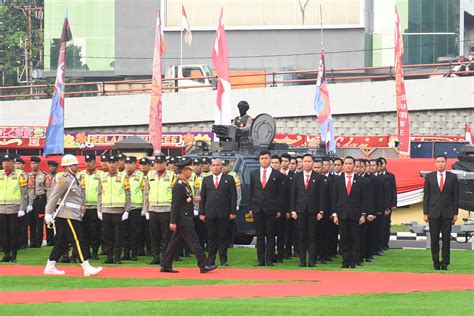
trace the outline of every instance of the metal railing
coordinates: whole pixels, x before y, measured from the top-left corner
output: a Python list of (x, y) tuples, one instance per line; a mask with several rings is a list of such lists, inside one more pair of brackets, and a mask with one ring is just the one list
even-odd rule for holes
[[(73, 83), (66, 83), (66, 96), (98, 96), (139, 93), (149, 93), (151, 89), (152, 79), (140, 79), (138, 80), (124, 80), (89, 82)], [(254, 81), (232, 84), (233, 87), (250, 86), (262, 87), (260, 86), (272, 87), (283, 85), (311, 84), (316, 82), (318, 70), (301, 70), (231, 75), (231, 80), (235, 78), (256, 77), (264, 77), (264, 80), (258, 78)], [(394, 66), (378, 67), (340, 68), (333, 68), (327, 69), (326, 79), (331, 83), (367, 80), (391, 80), (395, 78)], [(403, 66), (405, 78), (430, 78), (434, 76), (447, 76), (458, 75), (463, 76), (474, 75), (474, 70), (458, 71), (453, 71), (453, 67), (459, 65), (474, 65), (474, 62), (451, 62), (449, 63), (407, 65)], [(24, 86), (0, 86), (0, 100), (13, 99), (28, 99), (51, 98), (54, 92), (54, 84), (40, 84)], [(216, 89), (215, 84), (199, 84), (187, 86), (180, 85), (179, 81), (196, 81), (200, 80), (215, 81), (217, 76), (210, 76), (206, 77), (162, 78), (162, 88), (163, 92), (198, 89)], [(298, 79), (278, 79), (286, 75), (293, 76)], [(78, 91), (67, 91), (78, 87), (83, 88)], [(128, 85), (128, 88), (114, 87), (118, 85)], [(30, 94), (31, 89), (36, 91)], [(427, 71), (429, 67), (433, 71)], [(303, 76), (312, 78), (300, 78)]]

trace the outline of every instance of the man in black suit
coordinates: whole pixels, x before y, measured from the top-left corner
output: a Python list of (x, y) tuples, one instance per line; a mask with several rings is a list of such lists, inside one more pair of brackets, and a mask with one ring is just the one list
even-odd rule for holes
[[(287, 204), (283, 198), (283, 202), (281, 211), (281, 215), (276, 221), (276, 228), (275, 232), (276, 240), (276, 249), (277, 251), (274, 257), (274, 263), (282, 263), (285, 256), (285, 233), (286, 215), (289, 211), (286, 204)], [(277, 155), (272, 155), (271, 160), (271, 165), (272, 169), (280, 171), (282, 159)], [(286, 188), (286, 184), (285, 182), (286, 176), (282, 175), (283, 187)]]
[(349, 156), (344, 158), (343, 169), (343, 174), (335, 178), (333, 195), (336, 207), (333, 216), (333, 220), (339, 226), (341, 242), (340, 243), (343, 259), (342, 268), (355, 268), (359, 255), (360, 244), (359, 235), (359, 225), (365, 224), (367, 212), (364, 208), (366, 205), (366, 191), (363, 182), (359, 176), (354, 173), (355, 158)]
[(282, 202), (285, 195), (284, 190), (282, 175), (279, 171), (272, 169), (270, 165), (271, 161), (271, 154), (268, 150), (264, 150), (259, 153), (259, 160), (260, 168), (250, 173), (249, 189), (250, 213), (252, 214), (255, 224), (257, 239), (257, 255), (258, 259), (257, 266), (273, 266), (275, 242), (275, 232), (276, 220), (281, 216)]
[(312, 170), (314, 161), (312, 154), (305, 154), (303, 157), (303, 170), (295, 176), (294, 183), (292, 187), (291, 202), (291, 214), (296, 223), (298, 238), (300, 261), (299, 267), (307, 267), (306, 258), (307, 252), (309, 252), (309, 267), (315, 267), (316, 261), (317, 222), (323, 218), (323, 211), (320, 200), (322, 196), (321, 183), (321, 176)]
[[(451, 227), (457, 220), (459, 204), (459, 191), (457, 178), (455, 174), (446, 171), (447, 157), (443, 155), (439, 155), (435, 157), (436, 171), (427, 174), (424, 185), (424, 191), (423, 210), (425, 222), (429, 223), (431, 243), (431, 250), (434, 267), (434, 270), (447, 270), (450, 263), (450, 241)], [(442, 262), (439, 261), (439, 240), (440, 231), (442, 235)]]
[(236, 217), (236, 210), (237, 192), (234, 178), (231, 175), (222, 173), (222, 161), (219, 159), (214, 159), (211, 166), (212, 176), (205, 177), (202, 183), (200, 194), (201, 198), (199, 206), (200, 220), (206, 223), (208, 234), (208, 265), (215, 265), (217, 250), (219, 250), (219, 257), (222, 265), (228, 266), (227, 251), (227, 242), (228, 230), (230, 227), (230, 221), (234, 221)]
[(176, 273), (179, 271), (172, 269), (172, 263), (181, 248), (181, 244), (183, 240), (189, 247), (194, 255), (196, 256), (201, 273), (206, 273), (217, 268), (215, 265), (207, 265), (208, 261), (201, 245), (195, 229), (193, 217), (194, 215), (194, 208), (192, 188), (189, 185), (188, 181), (192, 175), (193, 169), (191, 166), (191, 159), (183, 157), (177, 165), (178, 168), (179, 178), (174, 185), (172, 191), (172, 199), (170, 213), (170, 221), (169, 228), (173, 233), (171, 237), (165, 253), (164, 258), (161, 262), (161, 268), (160, 272), (171, 273)]
[(387, 162), (385, 158), (381, 157), (379, 158), (380, 172), (384, 176), (384, 180), (385, 194), (384, 193), (386, 208), (385, 207), (384, 235), (383, 246), (383, 250), (387, 250), (389, 247), (391, 220), (392, 211), (397, 208), (397, 194), (396, 179), (394, 174), (387, 171)]
[[(291, 217), (290, 209), (291, 195), (291, 190), (295, 174), (294, 171), (290, 170), (290, 166), (292, 158), (290, 154), (284, 152), (281, 156), (281, 166), (280, 171), (283, 176), (284, 189), (285, 193), (285, 197), (283, 200), (283, 210), (286, 214), (286, 217), (282, 216), (285, 221), (284, 240), (284, 253), (285, 259), (291, 259), (293, 252), (294, 237), (293, 239), (294, 231), (294, 221)], [(296, 166), (296, 160), (297, 159), (293, 158), (295, 162), (295, 168)]]
[[(332, 189), (331, 190), (334, 177), (330, 172), (330, 159), (326, 158), (322, 160), (321, 181), (321, 188), (323, 197), (321, 198), (321, 202), (324, 202), (324, 208), (325, 209), (321, 208), (324, 212), (323, 218), (318, 222), (318, 237), (317, 241), (318, 249), (318, 254), (320, 258), (321, 264), (327, 264), (328, 261), (332, 261), (331, 257), (330, 259), (329, 249), (331, 241), (331, 234), (334, 234), (334, 229), (338, 230), (336, 226), (331, 219), (332, 213), (330, 200)], [(335, 234), (337, 236), (337, 230)]]

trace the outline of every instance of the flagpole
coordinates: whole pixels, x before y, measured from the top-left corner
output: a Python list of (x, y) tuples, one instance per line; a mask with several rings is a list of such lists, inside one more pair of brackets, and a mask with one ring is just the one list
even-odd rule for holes
[(180, 22), (180, 65), (182, 65), (183, 53), (183, 31), (182, 18), (183, 20), (182, 14), (182, 10), (183, 6), (181, 2), (181, 10), (179, 16), (181, 17)]
[(322, 4), (320, 4), (320, 24), (321, 40), (321, 50), (324, 50), (323, 39), (323, 28), (322, 11)]

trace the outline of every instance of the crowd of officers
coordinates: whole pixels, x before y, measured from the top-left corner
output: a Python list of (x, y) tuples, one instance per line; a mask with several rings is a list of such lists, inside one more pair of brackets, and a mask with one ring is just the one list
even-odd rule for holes
[[(259, 155), (260, 168), (251, 173), (249, 187), (249, 205), (257, 235), (257, 265), (272, 265), (295, 256), (300, 258), (300, 266), (314, 267), (318, 259), (323, 265), (342, 254), (344, 267), (354, 267), (370, 260), (387, 250), (390, 234), (391, 213), (397, 204), (395, 176), (386, 169), (387, 161), (383, 158), (373, 160), (346, 158), (316, 159), (309, 154), (293, 157), (288, 154), (273, 155), (268, 151), (262, 151)], [(232, 246), (236, 231), (235, 217), (241, 203), (242, 193), (240, 180), (236, 173), (230, 170), (231, 162), (216, 160), (216, 164), (206, 157), (192, 159), (192, 169), (187, 178), (178, 176), (178, 158), (158, 155), (152, 159), (146, 157), (138, 158), (119, 154), (99, 156), (101, 168), (96, 168), (96, 157), (91, 154), (85, 156), (86, 168), (74, 174), (82, 191), (85, 205), (81, 219), (83, 245), (90, 251), (90, 258), (98, 260), (100, 255), (106, 255), (104, 263), (120, 263), (125, 260), (137, 260), (137, 256), (152, 256), (150, 264), (161, 264), (172, 235), (172, 225), (177, 223), (171, 213), (174, 186), (187, 180), (186, 187), (191, 199), (194, 227), (201, 247), (209, 252), (205, 266), (214, 266), (218, 251), (221, 266), (228, 264), (227, 249)], [(16, 262), (18, 249), (42, 247), (45, 228), (47, 245), (55, 245), (54, 231), (45, 225), (45, 207), (55, 185), (63, 185), (68, 175), (58, 171), (58, 162), (48, 161), (49, 173), (39, 170), (40, 157), (31, 157), (30, 172), (24, 172), (25, 161), (20, 156), (4, 155), (0, 172), (0, 240), (5, 255), (2, 260)], [(75, 261), (79, 255), (75, 246), (73, 242), (59, 262)], [(188, 246), (177, 243), (181, 249), (173, 260), (192, 255)], [(202, 199), (209, 199), (215, 194), (216, 210)], [(219, 189), (226, 190), (225, 199), (219, 198)], [(207, 176), (208, 190), (203, 190), (203, 182)], [(233, 183), (228, 187), (221, 185), (223, 173), (225, 183)]]

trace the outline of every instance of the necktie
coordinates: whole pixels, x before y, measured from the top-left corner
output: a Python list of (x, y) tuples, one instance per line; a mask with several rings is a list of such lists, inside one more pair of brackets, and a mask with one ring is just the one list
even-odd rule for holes
[(440, 176), (440, 182), (439, 187), (440, 185), (440, 191), (442, 192), (444, 188), (444, 180), (443, 173), (441, 173)]
[(218, 189), (219, 181), (218, 180), (218, 176), (216, 176), (215, 179), (215, 188)]
[(349, 196), (351, 192), (352, 183), (351, 180), (352, 176), (347, 176), (348, 180), (346, 187), (347, 193)]
[(305, 188), (308, 189), (309, 182), (310, 176), (310, 174), (308, 174), (306, 175)]
[(267, 181), (266, 176), (266, 169), (263, 169), (263, 174), (261, 184), (262, 182), (262, 188), (265, 189)]

